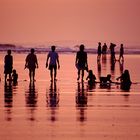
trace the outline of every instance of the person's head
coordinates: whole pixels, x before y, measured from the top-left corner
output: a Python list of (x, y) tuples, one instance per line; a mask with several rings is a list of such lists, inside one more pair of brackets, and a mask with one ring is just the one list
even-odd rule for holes
[(90, 70), (88, 71), (89, 75), (93, 75), (93, 74), (92, 70)]
[(107, 77), (108, 80), (112, 79), (111, 78), (111, 74), (108, 74)]
[(129, 75), (129, 71), (126, 69), (125, 71), (124, 69), (124, 74)]
[(11, 50), (8, 50), (7, 53), (9, 56), (11, 54)]
[(98, 45), (101, 46), (101, 42), (98, 42)]
[(51, 46), (51, 50), (54, 51), (55, 51), (56, 46)]
[(119, 45), (122, 47), (123, 47), (123, 44)]
[(80, 46), (80, 51), (84, 51), (85, 46), (82, 44)]
[(16, 74), (16, 70), (14, 68), (13, 70), (13, 74)]
[(30, 50), (32, 54), (36, 51), (32, 48), (31, 50)]

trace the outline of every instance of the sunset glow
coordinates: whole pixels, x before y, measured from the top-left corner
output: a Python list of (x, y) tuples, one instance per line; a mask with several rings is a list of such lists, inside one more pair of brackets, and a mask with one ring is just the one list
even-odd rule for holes
[(140, 27), (139, 29), (140, 21), (139, 15), (140, 13), (140, 0), (78, 0), (26, 0), (0, 0), (0, 20), (1, 18), (0, 27), (0, 42), (3, 43), (7, 42), (10, 43), (34, 43), (60, 41), (91, 41), (95, 42), (100, 41), (104, 41), (108, 42), (112, 41), (117, 42), (121, 42), (140, 45)]

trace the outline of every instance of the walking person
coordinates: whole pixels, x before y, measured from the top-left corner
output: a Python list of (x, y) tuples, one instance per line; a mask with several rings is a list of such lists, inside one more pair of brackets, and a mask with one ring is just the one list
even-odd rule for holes
[(79, 46), (81, 47), (78, 49), (81, 49), (77, 52), (76, 57), (76, 59), (75, 64), (78, 70), (78, 76), (77, 80), (79, 80), (80, 78), (80, 74), (81, 72), (81, 81), (83, 81), (84, 75), (84, 70), (87, 70), (88, 71), (87, 54), (88, 53), (84, 51), (85, 46), (83, 44)]
[(9, 80), (12, 80), (11, 73), (12, 75), (13, 63), (13, 56), (11, 54), (11, 50), (9, 50), (8, 49), (7, 54), (4, 59), (4, 68), (5, 80), (6, 83), (7, 79), (7, 75), (9, 75)]
[(124, 60), (124, 55), (123, 57), (124, 53), (124, 49), (123, 44), (121, 44), (120, 49), (119, 61), (121, 61), (121, 58), (123, 62)]
[(111, 59), (112, 62), (116, 61), (115, 52), (115, 48), (116, 44), (112, 43), (110, 43), (110, 47)]
[(35, 50), (32, 48), (30, 51), (30, 52), (27, 56), (25, 60), (25, 69), (28, 68), (29, 70), (29, 75), (30, 81), (35, 81), (35, 69), (38, 68), (38, 62), (36, 54), (34, 54)]
[(55, 51), (56, 47), (55, 46), (51, 46), (51, 50), (48, 54), (46, 64), (46, 69), (48, 66), (48, 60), (49, 62), (49, 67), (51, 80), (52, 82), (54, 78), (54, 81), (58, 80), (56, 79), (57, 73), (57, 64), (58, 66), (58, 70), (60, 67), (59, 60), (59, 56), (57, 52)]

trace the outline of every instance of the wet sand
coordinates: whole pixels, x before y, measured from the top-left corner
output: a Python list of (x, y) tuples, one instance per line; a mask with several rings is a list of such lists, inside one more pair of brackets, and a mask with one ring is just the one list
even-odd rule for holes
[[(3, 80), (3, 58), (5, 54), (0, 54), (0, 72), (2, 80), (0, 83), (0, 140), (20, 140), (24, 139), (29, 140), (33, 139), (36, 140), (49, 140), (53, 139), (70, 140), (68, 139), (79, 140), (83, 139), (92, 140), (140, 140), (140, 92), (139, 84), (132, 84), (130, 91), (125, 91), (121, 90), (119, 85), (112, 84), (111, 87), (102, 87), (102, 89), (98, 83), (93, 87), (88, 87), (86, 80), (83, 82), (77, 82), (77, 71), (74, 65), (75, 61), (75, 54), (60, 54), (60, 61), (61, 67), (58, 73), (58, 79), (56, 83), (50, 83), (49, 71), (45, 68), (46, 54), (37, 54), (39, 63), (39, 68), (36, 72), (36, 82), (31, 84), (28, 79), (28, 70), (24, 70), (24, 61), (27, 54), (13, 54), (14, 60), (14, 67), (17, 71), (19, 75), (19, 80), (17, 86), (9, 83), (5, 84)], [(89, 68), (93, 70), (98, 80), (98, 76), (110, 73), (112, 74), (112, 80), (115, 81), (115, 78), (119, 76), (124, 69), (129, 69), (131, 76), (132, 82), (140, 82), (140, 76), (139, 67), (140, 55), (126, 55), (125, 60), (123, 65), (117, 62), (112, 67), (109, 56), (97, 64), (96, 55), (91, 54), (88, 56)], [(87, 75), (85, 72), (85, 79)]]

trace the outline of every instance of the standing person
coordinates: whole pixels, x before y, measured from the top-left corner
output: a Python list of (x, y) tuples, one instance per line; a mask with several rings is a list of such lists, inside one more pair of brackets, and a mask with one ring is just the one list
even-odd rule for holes
[(123, 44), (121, 44), (120, 49), (119, 62), (122, 58), (122, 61), (124, 61), (124, 55), (123, 57), (124, 53), (124, 49)]
[[(46, 64), (46, 69), (48, 66), (48, 60), (49, 62), (49, 67), (51, 79), (52, 82), (53, 80), (53, 76), (55, 81), (56, 81), (57, 71), (57, 63), (58, 65), (58, 70), (60, 67), (59, 60), (59, 56), (57, 52), (55, 51), (56, 47), (55, 46), (51, 46), (51, 50), (48, 54)], [(54, 74), (53, 72), (54, 70)]]
[(104, 45), (102, 47), (102, 54), (106, 54), (107, 52), (107, 46), (105, 42)]
[(110, 43), (110, 47), (111, 59), (112, 62), (116, 61), (115, 52), (115, 48), (116, 44)]
[(82, 75), (81, 80), (83, 81), (84, 75), (84, 70), (87, 70), (88, 71), (87, 54), (87, 52), (84, 52), (85, 45), (84, 47), (83, 43), (81, 46), (80, 44), (80, 51), (78, 51), (76, 55), (76, 59), (75, 63), (78, 70), (78, 76), (77, 80), (79, 80), (80, 78), (80, 74), (82, 71)]
[(37, 56), (33, 53), (36, 51), (32, 48), (30, 51), (30, 52), (27, 56), (25, 60), (25, 68), (28, 68), (29, 70), (29, 75), (30, 81), (35, 81), (35, 69), (38, 68), (38, 63)]
[(7, 54), (4, 59), (4, 64), (5, 62), (4, 67), (5, 81), (5, 83), (7, 79), (7, 75), (9, 75), (9, 80), (11, 80), (11, 76), (13, 67), (13, 56), (11, 54), (11, 50), (9, 50), (8, 49)]
[(97, 59), (97, 61), (100, 61), (102, 51), (101, 48), (101, 43), (99, 41), (98, 45), (97, 54), (98, 54)]

